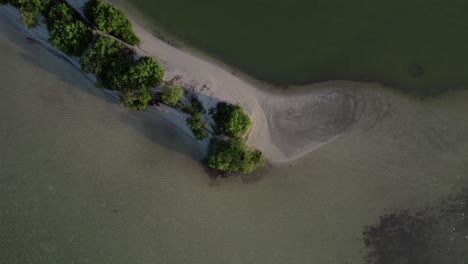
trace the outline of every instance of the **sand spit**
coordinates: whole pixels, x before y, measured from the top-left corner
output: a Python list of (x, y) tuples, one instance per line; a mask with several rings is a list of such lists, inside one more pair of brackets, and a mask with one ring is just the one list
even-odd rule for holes
[[(379, 92), (385, 90), (377, 84), (370, 84), (342, 81), (336, 81), (321, 83), (298, 87), (291, 87), (285, 91), (242, 75), (224, 65), (175, 47), (158, 38), (138, 23), (138, 18), (134, 19), (130, 17), (134, 29), (141, 42), (138, 48), (162, 62), (166, 70), (165, 79), (171, 80), (177, 77), (180, 83), (197, 93), (204, 103), (206, 108), (213, 106), (220, 100), (241, 105), (253, 120), (253, 126), (247, 140), (248, 144), (263, 151), (269, 160), (274, 163), (291, 161), (304, 155), (335, 139), (347, 131), (360, 120), (367, 122), (379, 111), (385, 111), (377, 106), (384, 104)], [(68, 0), (77, 8), (81, 8), (83, 0)]]
[[(378, 121), (383, 116), (390, 103), (385, 101), (382, 95), (386, 93), (379, 84), (370, 84), (342, 81), (333, 81), (298, 87), (291, 87), (286, 91), (268, 85), (238, 74), (225, 66), (174, 47), (153, 35), (130, 17), (137, 36), (141, 39), (141, 43), (137, 49), (139, 53), (154, 57), (162, 63), (166, 71), (165, 80), (175, 80), (199, 96), (206, 109), (213, 107), (218, 101), (225, 101), (242, 106), (251, 117), (253, 122), (253, 127), (247, 139), (248, 144), (263, 151), (270, 162), (277, 163), (290, 161), (306, 154), (335, 139), (356, 126), (363, 127)], [(3, 21), (7, 22), (40, 40), (44, 46), (48, 36), (43, 24), (39, 29), (27, 30), (20, 24), (17, 11), (9, 6), (0, 8), (0, 12)], [(162, 107), (158, 111), (150, 110), (162, 115), (183, 130), (190, 134), (189, 129), (185, 123), (186, 116), (170, 109)], [(68, 0), (70, 4), (78, 10), (82, 10), (85, 0)], [(72, 59), (70, 63), (78, 63)]]

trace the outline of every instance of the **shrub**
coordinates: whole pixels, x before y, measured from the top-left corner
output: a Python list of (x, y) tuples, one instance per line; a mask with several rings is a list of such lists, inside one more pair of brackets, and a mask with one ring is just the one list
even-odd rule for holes
[(188, 104), (184, 104), (181, 108), (182, 112), (192, 115), (196, 113), (204, 113), (205, 111), (205, 110), (202, 104), (198, 99), (196, 96), (191, 96), (190, 103)]
[(45, 7), (49, 4), (50, 0), (9, 0), (11, 1), (6, 0), (5, 3), (10, 3), (19, 9), (21, 14), (21, 19), (26, 26), (26, 27), (31, 28), (36, 26), (38, 21), (37, 18), (40, 13), (44, 11)]
[(50, 33), (50, 37), (49, 41), (56, 47), (62, 50), (69, 55), (80, 56), (92, 39), (92, 34), (90, 29), (81, 21), (73, 17), (73, 12), (65, 3), (58, 3), (51, 8), (47, 15), (47, 25)]
[(208, 133), (204, 126), (204, 124), (202, 122), (202, 115), (200, 112), (196, 112), (198, 113), (195, 113), (190, 117), (186, 119), (187, 124), (190, 126), (193, 133), (198, 140), (200, 140), (208, 137)]
[(85, 15), (97, 28), (103, 32), (114, 36), (120, 39), (129, 44), (134, 45), (138, 44), (140, 41), (133, 32), (132, 27), (130, 22), (126, 16), (123, 12), (113, 7), (107, 3), (102, 2), (98, 0), (91, 0), (85, 5), (84, 10)]
[(148, 91), (148, 90), (144, 88), (139, 91), (133, 91), (121, 92), (120, 97), (121, 105), (125, 106), (127, 108), (134, 110), (143, 110), (147, 108), (149, 100), (151, 100), (151, 96)]
[(205, 111), (203, 106), (202, 104), (196, 96), (192, 96), (191, 101), (192, 111), (194, 112), (198, 112), (203, 113)]
[(130, 68), (127, 74), (128, 81), (129, 85), (142, 86), (150, 87), (154, 87), (160, 84), (164, 75), (164, 71), (161, 65), (157, 61), (150, 57), (142, 57), (135, 62)]
[(211, 141), (208, 159), (208, 163), (209, 167), (223, 171), (239, 172), (244, 173), (250, 173), (257, 168), (264, 166), (265, 161), (261, 151), (250, 149), (245, 143), (243, 139), (236, 138), (225, 141), (214, 139)]
[(213, 117), (216, 124), (215, 132), (218, 134), (222, 134), (226, 135), (230, 137), (240, 137), (247, 133), (250, 128), (251, 124), (250, 118), (246, 115), (240, 106), (228, 104), (224, 102), (219, 102), (216, 107), (216, 111)]
[(182, 105), (181, 109), (183, 113), (190, 114), (192, 113), (192, 108), (191, 104), (186, 104)]
[(168, 84), (163, 87), (161, 98), (163, 103), (174, 107), (183, 95), (183, 89), (178, 85), (172, 84)]

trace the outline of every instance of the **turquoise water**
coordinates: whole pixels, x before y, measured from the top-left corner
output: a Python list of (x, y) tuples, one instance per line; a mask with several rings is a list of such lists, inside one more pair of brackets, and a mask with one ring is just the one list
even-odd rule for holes
[(201, 154), (195, 141), (152, 112), (133, 112), (120, 107), (114, 99), (96, 88), (78, 71), (63, 60), (23, 37), (2, 21), (0, 25), (0, 88), (3, 100), (0, 109), (0, 256), (2, 263), (277, 263), (363, 263), (362, 231), (365, 225), (374, 224), (382, 213), (398, 208), (416, 208), (435, 202), (453, 192), (466, 175), (468, 161), (466, 157), (468, 128), (467, 93), (448, 95), (437, 101), (424, 103), (390, 93), (385, 94), (395, 104), (386, 118), (372, 127), (357, 129), (299, 160), (280, 166), (268, 167), (259, 172), (259, 179), (248, 184), (237, 178), (212, 181), (199, 161)]

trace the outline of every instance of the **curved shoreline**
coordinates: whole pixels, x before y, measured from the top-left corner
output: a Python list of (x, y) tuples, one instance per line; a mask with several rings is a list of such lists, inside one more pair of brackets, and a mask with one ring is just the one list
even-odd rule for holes
[[(181, 84), (200, 95), (202, 101), (207, 109), (213, 106), (220, 100), (239, 105), (250, 115), (253, 125), (247, 139), (249, 145), (263, 151), (269, 162), (276, 163), (289, 162), (302, 157), (307, 154), (336, 139), (364, 115), (367, 110), (365, 109), (366, 101), (381, 89), (381, 85), (374, 83), (364, 83), (345, 81), (333, 81), (297, 86), (291, 86), (286, 92), (271, 84), (259, 81), (243, 73), (239, 73), (233, 68), (208, 56), (182, 48), (178, 48), (152, 34), (150, 30), (146, 30), (127, 8), (116, 5), (125, 12), (132, 23), (133, 30), (140, 39), (139, 49), (148, 55), (156, 58), (161, 61), (165, 69), (165, 80), (171, 80), (180, 76)], [(79, 9), (85, 1), (81, 0), (68, 0), (70, 4)], [(114, 1), (105, 0), (113, 5)], [(368, 92), (375, 89), (370, 95)]]
[[(199, 57), (184, 50), (178, 49), (151, 34), (136, 22), (134, 18), (128, 17), (132, 22), (135, 33), (142, 41), (136, 49), (140, 52), (158, 59), (163, 65), (166, 72), (164, 80), (177, 79), (179, 83), (197, 94), (207, 110), (216, 105), (220, 101), (226, 101), (233, 104), (239, 104), (251, 117), (253, 125), (246, 141), (249, 145), (263, 151), (267, 159), (273, 163), (288, 162), (299, 158), (336, 139), (350, 128), (369, 111), (368, 105), (375, 105), (367, 101), (377, 99), (380, 103), (382, 99), (378, 94), (381, 86), (377, 84), (370, 84), (342, 81), (333, 81), (302, 86), (293, 87), (286, 92), (280, 90), (273, 86), (243, 76), (239, 76), (225, 66)], [(191, 132), (185, 123), (186, 116), (172, 109), (163, 109), (158, 113), (184, 131)], [(55, 49), (43, 41), (47, 42), (47, 35), (44, 35), (44, 27), (26, 31), (31, 33), (50, 49)], [(86, 1), (82, 0), (69, 0), (68, 3), (79, 11)], [(11, 11), (7, 16), (16, 16)], [(371, 109), (375, 112), (381, 109)], [(10, 19), (12, 23), (19, 23), (14, 21)], [(76, 64), (70, 59), (71, 64)]]

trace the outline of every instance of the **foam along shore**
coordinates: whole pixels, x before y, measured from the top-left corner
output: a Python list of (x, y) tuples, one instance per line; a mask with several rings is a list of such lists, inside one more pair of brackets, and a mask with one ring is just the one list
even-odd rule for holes
[[(130, 17), (136, 35), (141, 39), (141, 43), (135, 48), (137, 52), (156, 58), (161, 62), (165, 70), (165, 80), (175, 80), (186, 88), (196, 93), (207, 110), (221, 101), (240, 105), (251, 117), (253, 125), (247, 139), (247, 144), (262, 151), (270, 162), (276, 163), (290, 161), (300, 157), (337, 138), (350, 129), (360, 120), (372, 118), (382, 109), (382, 100), (379, 94), (379, 85), (340, 81), (328, 82), (299, 87), (292, 87), (286, 92), (268, 85), (234, 73), (227, 66), (174, 47), (153, 35)], [(41, 24), (37, 29), (28, 30), (23, 27), (19, 19), (19, 13), (10, 6), (1, 6), (0, 13), (4, 16), (3, 20), (12, 24), (38, 39), (51, 50), (55, 50), (57, 55), (65, 56), (47, 43), (48, 34), (45, 25)], [(191, 133), (185, 122), (186, 115), (168, 107), (162, 107), (154, 111), (161, 115), (187, 133)], [(80, 11), (87, 1), (81, 0), (68, 0), (69, 4)], [(71, 63), (78, 66), (78, 61), (72, 58), (67, 58)], [(207, 146), (206, 142), (202, 142), (203, 147)], [(372, 117), (367, 113), (373, 113)]]

